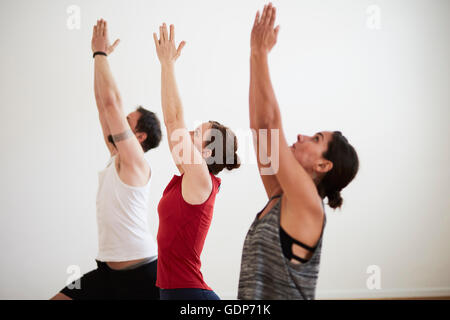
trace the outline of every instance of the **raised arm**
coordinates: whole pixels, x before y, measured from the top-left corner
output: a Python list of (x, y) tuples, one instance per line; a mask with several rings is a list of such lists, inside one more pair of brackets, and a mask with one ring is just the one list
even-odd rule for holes
[[(268, 198), (280, 193), (280, 185), (275, 174), (269, 167), (275, 167), (273, 163), (267, 163), (268, 150), (272, 150), (270, 147), (272, 139), (271, 131), (267, 130), (269, 123), (273, 123), (279, 117), (278, 106), (271, 83), (267, 61), (267, 56), (270, 51), (276, 42), (276, 39), (279, 28), (273, 29), (274, 15), (272, 21), (265, 19), (267, 12), (266, 5), (263, 11), (263, 17), (260, 18), (259, 10), (256, 15), (251, 35), (250, 81), (249, 102), (249, 117), (255, 145), (256, 156), (261, 178), (265, 188)], [(267, 156), (261, 160), (261, 154)], [(267, 27), (265, 21), (270, 24)], [(271, 175), (267, 173), (273, 172)]]
[(94, 88), (95, 96), (97, 107), (99, 114), (99, 118), (105, 143), (109, 151), (111, 156), (117, 154), (117, 151), (113, 144), (108, 140), (108, 137), (111, 133), (108, 124), (106, 120), (106, 116), (105, 111), (102, 100), (101, 100), (97, 82), (98, 82), (96, 74), (96, 72), (94, 72)]
[[(251, 128), (257, 130), (266, 129), (268, 133), (267, 144), (260, 144), (258, 137), (257, 153), (261, 147), (266, 154), (268, 149), (272, 155), (279, 155), (271, 158), (271, 167), (275, 169), (274, 175), (261, 175), (267, 192), (269, 196), (280, 188), (290, 204), (300, 212), (321, 212), (321, 204), (314, 183), (308, 174), (298, 162), (294, 156), (288, 145), (283, 131), (280, 111), (270, 79), (268, 60), (268, 54), (276, 43), (279, 27), (274, 27), (276, 15), (276, 9), (270, 4), (265, 6), (261, 16), (257, 13), (251, 35), (251, 50), (250, 103), (250, 116)], [(275, 144), (271, 144), (271, 133), (273, 129), (277, 132)], [(263, 164), (258, 162), (261, 171)]]
[[(117, 154), (117, 151), (112, 143), (108, 139), (108, 137), (111, 133), (108, 125), (106, 120), (105, 109), (101, 98), (98, 84), (99, 80), (96, 68), (94, 68), (94, 88), (95, 98), (99, 115), (99, 118), (102, 129), (104, 140), (107, 147), (111, 155)], [(115, 47), (119, 44), (120, 40), (118, 38), (113, 44), (112, 46), (107, 43), (105, 52), (108, 56), (114, 51)], [(94, 39), (96, 39), (97, 33), (100, 29), (96, 27), (100, 24), (100, 20), (98, 20), (96, 25), (93, 28), (92, 47), (92, 51), (95, 52), (94, 47)]]
[[(95, 81), (96, 99), (101, 103), (100, 120), (105, 134), (111, 134), (120, 157), (120, 164), (127, 169), (140, 173), (148, 172), (149, 168), (143, 156), (144, 152), (136, 137), (130, 127), (123, 110), (121, 98), (119, 91), (112, 75), (107, 56), (103, 55), (95, 55)], [(95, 27), (92, 42), (92, 48), (93, 52), (98, 52), (111, 53), (111, 48), (113, 49), (118, 45), (117, 39), (112, 46), (109, 45), (107, 21), (99, 20)]]
[(180, 55), (185, 43), (183, 40), (179, 45), (177, 50), (175, 46), (174, 35), (174, 26), (170, 25), (170, 35), (169, 37), (165, 23), (160, 28), (160, 39), (158, 40), (157, 34), (153, 33), (157, 54), (161, 64), (161, 99), (164, 121), (165, 124), (171, 126), (176, 126), (179, 128), (185, 128), (182, 103), (179, 95), (175, 77), (174, 66), (175, 62)]
[(175, 62), (180, 55), (185, 43), (183, 40), (176, 49), (175, 45), (175, 33), (173, 24), (170, 27), (170, 35), (166, 26), (164, 23), (160, 28), (160, 35), (159, 40), (156, 33), (153, 33), (157, 54), (161, 64), (161, 97), (164, 121), (167, 131), (167, 135), (170, 149), (174, 160), (180, 173), (184, 173), (187, 180), (192, 180), (193, 184), (196, 180), (202, 190), (202, 185), (207, 189), (211, 187), (211, 181), (206, 163), (202, 156), (201, 152), (195, 148), (185, 124), (182, 103), (178, 91), (175, 76), (174, 66)]

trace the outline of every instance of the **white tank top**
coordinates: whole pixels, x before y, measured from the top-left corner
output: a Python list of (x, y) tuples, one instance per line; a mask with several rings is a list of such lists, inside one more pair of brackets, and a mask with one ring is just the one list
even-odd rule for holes
[(109, 161), (106, 168), (99, 172), (99, 184), (96, 201), (99, 250), (97, 260), (105, 262), (114, 262), (127, 261), (150, 257), (154, 260), (157, 258), (157, 245), (149, 230), (147, 217), (148, 213), (148, 202), (150, 179), (145, 186), (139, 187), (130, 186), (124, 183), (120, 178), (116, 170), (115, 161), (116, 156), (113, 156)]

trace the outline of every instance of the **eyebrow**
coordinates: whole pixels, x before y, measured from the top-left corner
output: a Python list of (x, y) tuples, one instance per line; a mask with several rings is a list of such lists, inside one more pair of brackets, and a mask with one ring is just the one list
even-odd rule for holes
[(316, 134), (319, 135), (320, 135), (323, 141), (324, 137), (323, 135), (320, 131), (319, 133)]

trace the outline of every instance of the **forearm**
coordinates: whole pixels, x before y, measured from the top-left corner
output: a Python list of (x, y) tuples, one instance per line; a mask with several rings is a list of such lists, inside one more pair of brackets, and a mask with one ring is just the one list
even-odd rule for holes
[[(119, 108), (121, 105), (121, 99), (119, 91), (115, 82), (106, 57), (98, 54), (95, 58), (95, 67), (94, 76), (96, 101), (99, 108), (99, 112), (104, 110), (106, 108), (114, 106)], [(100, 104), (98, 103), (100, 100)]]
[(161, 95), (163, 115), (165, 124), (170, 123), (183, 119), (182, 103), (178, 91), (176, 83), (174, 68), (174, 64), (168, 63), (170, 64), (161, 64)]
[(279, 123), (280, 114), (278, 105), (270, 78), (267, 54), (256, 55), (252, 54), (250, 60), (250, 92), (249, 96), (250, 116), (251, 127), (256, 129), (259, 128), (276, 127)]
[(100, 96), (99, 85), (98, 83), (99, 81), (97, 73), (97, 71), (94, 67), (94, 91), (97, 108), (99, 113), (102, 113), (104, 110), (104, 108), (102, 100)]

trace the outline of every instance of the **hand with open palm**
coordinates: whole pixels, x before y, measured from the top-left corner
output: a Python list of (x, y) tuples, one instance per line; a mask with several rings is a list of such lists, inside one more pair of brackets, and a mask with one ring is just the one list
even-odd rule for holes
[(270, 2), (267, 6), (265, 4), (261, 17), (259, 11), (257, 12), (251, 34), (251, 50), (252, 54), (268, 54), (273, 47), (276, 43), (279, 30), (279, 25), (274, 28), (275, 21), (276, 17), (276, 9)]
[(120, 41), (119, 39), (115, 40), (111, 46), (110, 44), (108, 34), (108, 29), (107, 22), (102, 19), (97, 20), (97, 24), (93, 27), (93, 33), (92, 40), (91, 44), (93, 52), (104, 52), (108, 55), (113, 52), (115, 48), (116, 48)]
[(159, 40), (156, 33), (153, 33), (157, 54), (160, 61), (162, 65), (169, 64), (173, 64), (181, 54), (181, 51), (185, 45), (185, 41), (182, 41), (176, 49), (175, 42), (175, 30), (174, 25), (170, 25), (170, 34), (168, 34), (167, 26), (164, 22), (160, 27), (160, 31)]

